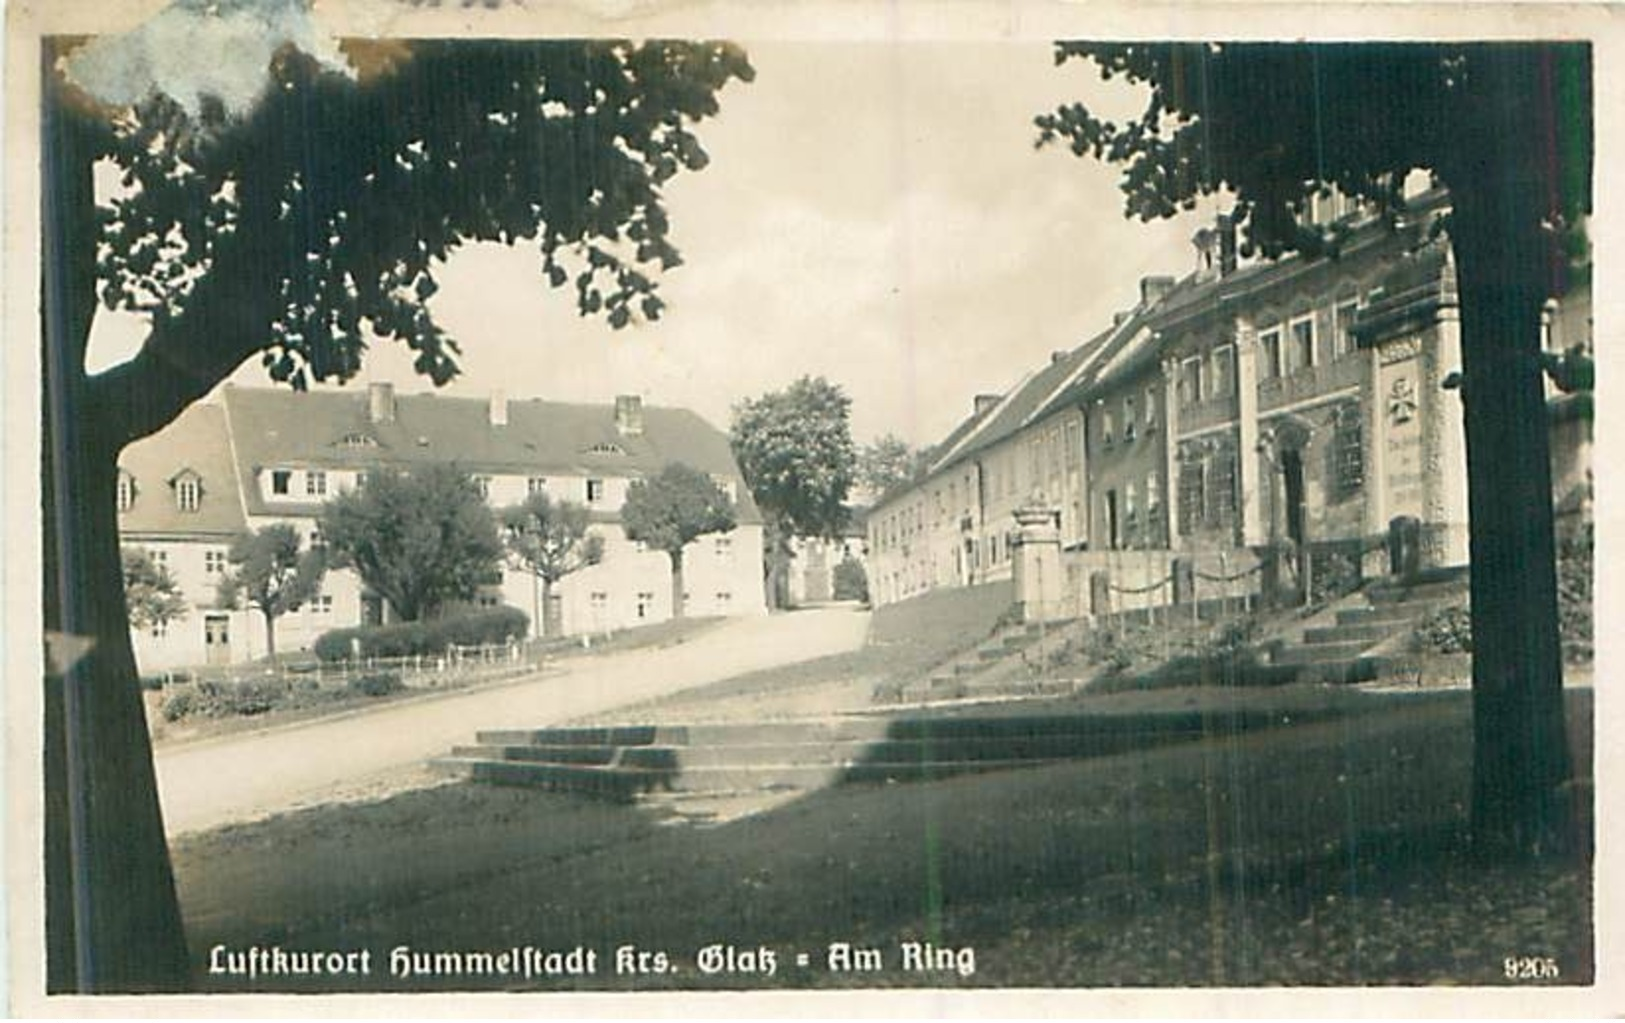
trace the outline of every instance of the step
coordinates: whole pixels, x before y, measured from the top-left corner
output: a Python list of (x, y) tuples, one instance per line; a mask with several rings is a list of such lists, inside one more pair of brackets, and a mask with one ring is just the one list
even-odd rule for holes
[(1404, 630), (1385, 623), (1371, 622), (1362, 624), (1343, 624), (1327, 627), (1310, 628), (1305, 630), (1303, 640), (1305, 644), (1340, 643), (1363, 641), (1369, 644), (1375, 644)]
[(1324, 643), (1286, 647), (1277, 653), (1271, 662), (1280, 665), (1300, 665), (1326, 663), (1355, 658), (1373, 644), (1362, 640), (1348, 642)]
[(1363, 656), (1296, 665), (1296, 683), (1350, 684), (1375, 680), (1390, 668), (1393, 662), (1390, 658)]
[(475, 735), (479, 745), (499, 746), (541, 745), (548, 746), (665, 746), (743, 744), (766, 742), (793, 742), (859, 740), (883, 736), (887, 727), (884, 720), (858, 717), (840, 719), (724, 724), (704, 724), (586, 728), (557, 728), (510, 730), (482, 730)]
[(1375, 607), (1352, 608), (1340, 610), (1336, 613), (1336, 621), (1339, 626), (1348, 625), (1370, 625), (1374, 624), (1399, 625), (1417, 622), (1426, 616), (1429, 610), (1429, 606), (1410, 604), (1385, 604)]
[(1365, 589), (1365, 597), (1374, 604), (1427, 602), (1449, 598), (1466, 599), (1469, 591), (1465, 583), (1457, 581), (1411, 583), (1410, 585), (1378, 583)]

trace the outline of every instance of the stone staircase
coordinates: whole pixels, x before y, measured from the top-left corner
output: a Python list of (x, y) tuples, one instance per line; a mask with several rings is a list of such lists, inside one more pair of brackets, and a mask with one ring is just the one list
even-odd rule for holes
[(1040, 714), (967, 714), (889, 718), (862, 714), (843, 718), (744, 724), (663, 725), (489, 730), (478, 733), (476, 741), (432, 762), (437, 770), (473, 781), (581, 794), (612, 801), (641, 803), (691, 821), (714, 821), (753, 812), (831, 785), (917, 781), (1075, 760), (1281, 724), (1281, 715), (1267, 712), (1210, 714), (1192, 711), (1131, 714), (1060, 712)]
[(1032, 680), (1032, 666), (1046, 649), (1056, 649), (1067, 639), (1088, 626), (1080, 619), (1046, 623), (1042, 626), (1036, 623), (1006, 626), (973, 649), (945, 663), (924, 679), (885, 693), (877, 693), (877, 702), (920, 704), (949, 700), (997, 698), (1008, 694), (1007, 675), (1018, 674), (1022, 680), (1020, 695), (1039, 695), (1070, 692), (1074, 683), (1058, 678), (1041, 684)]
[(1367, 586), (1353, 605), (1336, 609), (1334, 624), (1305, 628), (1298, 643), (1279, 643), (1271, 649), (1270, 664), (1295, 669), (1290, 680), (1308, 682), (1353, 682), (1371, 680), (1398, 667), (1402, 659), (1395, 653), (1401, 639), (1409, 634), (1417, 622), (1437, 607), (1464, 602), (1469, 586), (1465, 569), (1433, 570), (1410, 582), (1380, 581)]

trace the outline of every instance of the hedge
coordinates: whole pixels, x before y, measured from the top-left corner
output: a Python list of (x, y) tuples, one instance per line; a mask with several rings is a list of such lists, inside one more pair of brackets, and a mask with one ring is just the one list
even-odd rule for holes
[(530, 620), (523, 611), (509, 606), (430, 621), (335, 629), (322, 634), (313, 645), (314, 652), (324, 663), (346, 660), (357, 650), (362, 657), (390, 658), (437, 654), (453, 645), (464, 646), (499, 644), (527, 635)]

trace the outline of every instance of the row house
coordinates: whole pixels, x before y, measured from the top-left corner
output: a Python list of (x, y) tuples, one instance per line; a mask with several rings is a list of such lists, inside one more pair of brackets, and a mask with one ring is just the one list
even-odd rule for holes
[[(884, 604), (935, 588), (1008, 578), (1017, 507), (1044, 507), (1054, 515), (1073, 608), (1086, 608), (1088, 575), (1156, 582), (1176, 555), (1231, 568), (1253, 564), (1267, 545), (1285, 550), (1283, 583), (1300, 584), (1316, 559), (1342, 558), (1370, 574), (1384, 564), (1386, 534), (1396, 518), (1416, 520), (1425, 563), (1465, 564), (1467, 553), (1466, 476), (1460, 392), (1445, 385), (1461, 359), (1452, 253), (1435, 223), (1448, 209), (1445, 195), (1432, 191), (1413, 198), (1401, 216), (1385, 220), (1352, 203), (1317, 204), (1311, 215), (1337, 220), (1345, 235), (1336, 255), (1243, 261), (1227, 217), (1196, 234), (1196, 268), (1183, 277), (1146, 277), (1134, 308), (1117, 316), (1111, 328), (1023, 378), (1007, 394), (978, 396), (975, 412), (934, 449), (930, 472), (912, 487), (887, 495), (869, 519), (876, 601)], [(1563, 399), (1553, 403), (1554, 470), (1559, 491), (1589, 473), (1589, 403)], [(1581, 285), (1547, 309), (1550, 349), (1590, 346), (1590, 287)], [(967, 479), (976, 484), (950, 518), (932, 515), (942, 493), (965, 495)]]
[[(671, 462), (684, 462), (710, 474), (735, 502), (738, 525), (732, 532), (698, 538), (685, 553), (686, 612), (696, 615), (742, 615), (766, 613), (761, 579), (762, 519), (745, 486), (724, 434), (687, 409), (646, 407), (638, 396), (621, 396), (613, 406), (507, 399), (498, 393), (487, 400), (398, 394), (381, 382), (359, 392), (223, 387), (214, 401), (191, 407), (160, 433), (130, 446), (121, 457), (118, 495), (121, 542), (145, 548), (175, 576), (191, 609), (184, 618), (133, 636), (143, 670), (250, 659), (265, 655), (257, 613), (219, 608), (216, 595), (234, 537), (276, 523), (290, 523), (310, 546), (321, 543), (318, 522), (325, 500), (363, 484), (368, 472), (435, 463), (452, 463), (471, 475), (493, 509), (515, 505), (536, 491), (583, 506), (605, 549), (600, 563), (565, 577), (545, 610), (533, 575), (507, 565), (478, 592), (476, 604), (516, 606), (555, 633), (598, 632), (664, 620), (672, 615), (669, 558), (625, 537), (619, 513), (631, 483)], [(318, 597), (278, 621), (279, 649), (300, 650), (329, 628), (391, 621), (388, 605), (348, 570), (328, 570)]]

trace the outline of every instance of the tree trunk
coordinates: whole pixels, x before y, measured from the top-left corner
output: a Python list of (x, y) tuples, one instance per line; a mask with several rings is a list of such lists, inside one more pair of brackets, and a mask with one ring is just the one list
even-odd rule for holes
[(680, 619), (684, 617), (685, 609), (684, 595), (685, 591), (684, 576), (684, 557), (682, 549), (669, 552), (671, 564), (671, 583), (672, 615), (673, 619)]
[(47, 42), (43, 62), (42, 201), (42, 608), (47, 647), (43, 713), (44, 857), (47, 990), (54, 994), (180, 990), (187, 984), (186, 951), (157, 793), (149, 739), (127, 620), (116, 513), (116, 458), (128, 435), (117, 418), (130, 410), (115, 408), (91, 388), (82, 368), (96, 301), (96, 220), (92, 174), (96, 124), (75, 114), (55, 93), (53, 43)]
[(552, 604), (551, 598), (553, 582), (545, 576), (539, 576), (541, 590), (540, 607), (535, 610), (538, 617), (537, 628), (537, 635), (544, 638), (549, 636), (549, 631), (547, 620)]
[(74, 406), (47, 372), (48, 406), (44, 433), (44, 622), (51, 648), (45, 680), (46, 899), (47, 908), (48, 988), (53, 994), (183, 990), (187, 979), (186, 951), (157, 792), (149, 737), (128, 628), (121, 574), (108, 568), (119, 563), (116, 515), (116, 448), (98, 437), (92, 417)]
[(269, 662), (274, 663), (276, 659), (275, 620), (274, 614), (268, 610), (261, 610), (264, 618), (267, 649), (267, 658)]
[(1469, 488), (1474, 744), (1472, 818), (1475, 840), (1490, 855), (1536, 855), (1569, 845), (1574, 818), (1564, 796), (1571, 769), (1565, 729), (1556, 586), (1554, 528), (1546, 402), (1538, 359), (1549, 244), (1539, 228), (1539, 209), (1520, 208), (1519, 188), (1504, 181), (1511, 175), (1490, 173), (1454, 193), (1453, 235), (1457, 256), (1463, 330), (1463, 393)]

